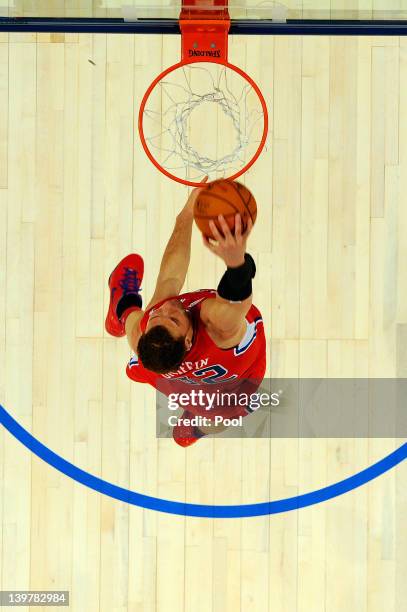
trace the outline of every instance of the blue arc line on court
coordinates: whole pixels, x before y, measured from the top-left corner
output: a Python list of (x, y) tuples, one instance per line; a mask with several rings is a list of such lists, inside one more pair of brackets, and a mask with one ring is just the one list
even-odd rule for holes
[(237, 518), (259, 516), (275, 514), (298, 509), (326, 501), (364, 485), (397, 465), (407, 458), (407, 442), (378, 462), (359, 472), (339, 482), (315, 491), (284, 499), (253, 504), (233, 505), (205, 505), (173, 501), (150, 496), (131, 491), (108, 482), (89, 473), (77, 467), (49, 449), (27, 431), (0, 405), (0, 421), (12, 435), (37, 456), (53, 467), (74, 480), (94, 490), (123, 502), (149, 509), (177, 515), (212, 518)]

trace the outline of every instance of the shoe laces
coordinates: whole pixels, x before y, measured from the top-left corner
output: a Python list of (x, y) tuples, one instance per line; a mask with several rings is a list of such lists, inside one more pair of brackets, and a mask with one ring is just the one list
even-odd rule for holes
[(123, 276), (118, 283), (123, 290), (123, 295), (130, 293), (137, 293), (140, 291), (140, 287), (141, 281), (138, 275), (136, 270), (129, 268), (125, 267), (125, 271)]

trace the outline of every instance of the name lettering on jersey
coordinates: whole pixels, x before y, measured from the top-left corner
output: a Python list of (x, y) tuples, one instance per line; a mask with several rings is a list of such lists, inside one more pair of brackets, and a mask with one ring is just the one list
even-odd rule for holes
[(208, 364), (209, 358), (205, 358), (207, 359), (202, 359), (194, 362), (188, 361), (183, 362), (179, 369), (175, 372), (170, 372), (166, 374), (162, 374), (163, 377), (169, 379), (173, 378), (182, 374), (188, 373), (192, 370), (198, 370), (204, 368)]

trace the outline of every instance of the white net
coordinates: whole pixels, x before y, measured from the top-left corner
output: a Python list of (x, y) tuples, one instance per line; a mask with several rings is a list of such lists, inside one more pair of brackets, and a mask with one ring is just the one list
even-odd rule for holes
[(236, 71), (224, 65), (211, 62), (200, 62), (185, 65), (171, 72), (158, 83), (149, 96), (143, 114), (143, 131), (147, 147), (158, 164), (173, 176), (186, 180), (199, 182), (206, 174), (211, 180), (230, 177), (246, 166), (259, 149), (264, 131), (264, 111), (258, 94), (253, 86)]

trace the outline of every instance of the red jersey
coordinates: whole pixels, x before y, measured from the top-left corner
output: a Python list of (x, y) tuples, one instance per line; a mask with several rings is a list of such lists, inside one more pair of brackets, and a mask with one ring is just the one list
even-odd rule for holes
[[(189, 309), (194, 330), (191, 349), (186, 353), (184, 361), (176, 371), (163, 374), (158, 374), (146, 369), (139, 360), (136, 354), (131, 358), (126, 369), (127, 376), (136, 382), (149, 383), (167, 396), (171, 388), (170, 381), (194, 385), (210, 389), (210, 385), (220, 386), (224, 384), (232, 387), (234, 379), (238, 383), (239, 379), (255, 379), (260, 383), (264, 376), (266, 365), (266, 344), (261, 313), (253, 304), (246, 315), (246, 333), (238, 345), (227, 349), (219, 348), (211, 338), (207, 332), (204, 324), (200, 317), (200, 311), (203, 301), (207, 299), (213, 299), (217, 296), (215, 290), (202, 289), (162, 300), (146, 311), (140, 322), (141, 331), (144, 332), (151, 312), (159, 307), (168, 300), (179, 300), (184, 308)], [(200, 412), (199, 408), (191, 412), (208, 416), (207, 412)], [(234, 414), (243, 413), (235, 410)]]

